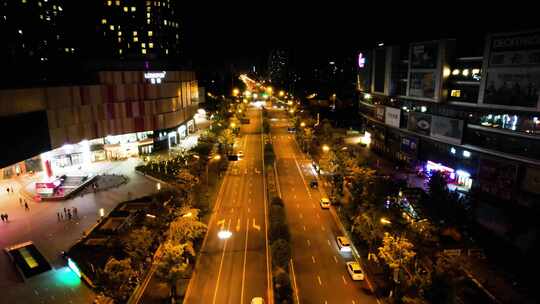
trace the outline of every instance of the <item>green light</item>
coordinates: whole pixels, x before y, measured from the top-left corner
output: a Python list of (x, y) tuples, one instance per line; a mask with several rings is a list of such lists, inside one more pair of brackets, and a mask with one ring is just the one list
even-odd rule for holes
[(54, 276), (55, 280), (65, 286), (72, 287), (79, 286), (81, 283), (81, 281), (77, 274), (72, 271), (69, 267), (64, 267), (59, 269), (54, 272)]

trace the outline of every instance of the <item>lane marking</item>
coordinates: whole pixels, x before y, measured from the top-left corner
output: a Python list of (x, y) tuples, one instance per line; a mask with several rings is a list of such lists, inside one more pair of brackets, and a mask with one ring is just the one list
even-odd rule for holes
[(320, 217), (318, 213), (316, 213), (316, 216), (319, 220), (320, 218)]
[(305, 232), (306, 230), (306, 226), (304, 224), (303, 229)]
[(296, 204), (296, 207), (299, 208), (300, 208), (300, 204)]
[(248, 206), (247, 211), (249, 214), (250, 212), (250, 208)]
[(317, 275), (317, 277), (319, 285), (322, 285), (322, 282), (320, 276)]
[(348, 284), (344, 276), (343, 275), (341, 276), (344, 284), (347, 285)]
[(326, 231), (325, 227), (323, 226), (321, 226), (322, 230), (322, 231)]
[(246, 222), (246, 235), (245, 242), (244, 255), (243, 266), (241, 290), (241, 300), (240, 304), (243, 304), (244, 294), (245, 274), (246, 266), (247, 252), (249, 229), (249, 218)]
[[(352, 304), (356, 304), (357, 303), (353, 300), (352, 299)], [(377, 298), (377, 300), (378, 300), (378, 299)]]
[(335, 255), (333, 256), (335, 263), (338, 263), (338, 261)]
[(310, 247), (311, 245), (311, 243), (309, 239), (307, 241), (308, 246)]
[(327, 240), (328, 245), (331, 246), (331, 244), (330, 240)]
[(237, 220), (236, 229), (236, 231), (239, 232), (240, 230), (240, 221), (241, 221), (239, 217)]
[[(214, 304), (216, 303), (217, 295), (219, 287), (221, 271), (222, 271), (223, 263), (226, 251), (226, 248), (228, 243), (228, 239), (226, 239), (224, 243), (223, 252), (221, 258), (220, 264), (218, 272), (218, 276), (217, 278), (216, 285), (212, 302)], [(231, 219), (229, 219), (227, 227), (227, 231), (228, 230), (230, 229)]]
[(301, 212), (299, 215), (300, 219), (303, 219), (303, 214)]
[(292, 276), (293, 278), (293, 283), (296, 300), (296, 303), (299, 304), (300, 304), (299, 296), (298, 293), (298, 289), (297, 285), (295, 272), (294, 267), (293, 259), (291, 257), (290, 263)]
[(312, 262), (315, 263), (316, 263), (316, 261), (314, 256), (312, 256)]

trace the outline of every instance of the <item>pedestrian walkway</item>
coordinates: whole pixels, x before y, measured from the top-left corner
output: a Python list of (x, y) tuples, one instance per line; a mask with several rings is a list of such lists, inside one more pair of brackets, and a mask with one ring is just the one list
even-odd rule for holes
[[(23, 283), (17, 274), (16, 269), (5, 254), (0, 255), (0, 286), (4, 291), (1, 299), (7, 303), (89, 303), (94, 294), (76, 277), (71, 276), (60, 256), (61, 251), (65, 251), (78, 240), (82, 237), (83, 233), (92, 227), (99, 219), (101, 208), (106, 213), (113, 209), (118, 203), (127, 200), (128, 194), (134, 197), (144, 196), (155, 191), (155, 183), (135, 173), (133, 168), (141, 162), (136, 157), (121, 161), (96, 163), (94, 167), (84, 169), (97, 173), (121, 174), (128, 177), (128, 182), (120, 187), (76, 197), (65, 201), (53, 202), (34, 202), (21, 188), (39, 178), (39, 174), (32, 176), (21, 176), (8, 180), (1, 180), (0, 185), (0, 213), (9, 214), (9, 222), (0, 222), (0, 249), (10, 245), (31, 240), (47, 259), (53, 267), (53, 271), (39, 275)], [(8, 187), (13, 188), (14, 193), (5, 191)], [(70, 210), (71, 216), (70, 220), (66, 210)], [(28, 208), (23, 207), (26, 201)]]

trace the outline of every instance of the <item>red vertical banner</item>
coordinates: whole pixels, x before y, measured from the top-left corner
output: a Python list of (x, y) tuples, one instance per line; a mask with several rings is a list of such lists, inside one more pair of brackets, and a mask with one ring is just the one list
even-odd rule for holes
[(51, 165), (50, 160), (46, 160), (45, 162), (45, 166), (47, 177), (52, 177), (53, 174)]

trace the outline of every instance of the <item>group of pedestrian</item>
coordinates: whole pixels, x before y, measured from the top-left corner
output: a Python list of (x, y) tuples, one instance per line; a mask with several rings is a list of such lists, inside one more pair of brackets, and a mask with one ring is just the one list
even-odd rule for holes
[(3, 222), (7, 222), (9, 221), (8, 218), (8, 214), (6, 213), (4, 214), (0, 214), (0, 217)]
[(76, 207), (71, 207), (73, 208), (63, 208), (63, 213), (61, 212), (57, 212), (57, 217), (58, 221), (61, 221), (65, 219), (67, 220), (71, 220), (74, 218), (78, 218), (78, 211)]
[(6, 190), (8, 194), (15, 194), (14, 190), (12, 186), (8, 186), (10, 187), (6, 187)]

